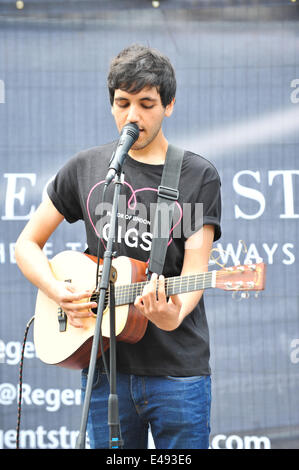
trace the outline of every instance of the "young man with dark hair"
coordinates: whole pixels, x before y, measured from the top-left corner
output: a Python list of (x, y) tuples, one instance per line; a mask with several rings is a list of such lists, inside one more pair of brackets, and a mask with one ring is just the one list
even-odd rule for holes
[[(175, 204), (173, 228), (182, 228), (170, 233), (163, 273), (160, 277), (153, 273), (142, 294), (135, 299), (135, 308), (148, 319), (147, 331), (137, 343), (117, 342), (117, 388), (121, 431), (125, 448), (146, 448), (149, 425), (157, 448), (172, 449), (209, 448), (211, 390), (209, 358), (209, 336), (202, 291), (188, 292), (167, 297), (165, 290), (165, 278), (207, 271), (212, 243), (220, 237), (220, 216), (221, 208), (219, 175), (211, 163), (197, 155), (185, 150), (179, 182), (179, 197)], [(157, 191), (160, 184), (165, 160), (169, 146), (162, 129), (164, 117), (170, 117), (174, 108), (176, 88), (175, 73), (169, 60), (162, 53), (147, 47), (134, 45), (123, 50), (111, 63), (108, 79), (108, 85), (113, 116), (120, 132), (127, 123), (135, 123), (139, 129), (139, 137), (131, 148), (123, 166), (125, 177), (121, 195), (124, 202), (120, 209), (119, 220), (135, 220), (135, 224), (121, 224), (115, 244), (116, 253), (145, 262), (149, 260), (152, 240), (151, 207), (157, 203)], [(76, 292), (69, 284), (55, 279), (42, 249), (49, 237), (64, 219), (71, 223), (81, 220), (85, 222), (88, 251), (95, 256), (100, 238), (100, 258), (104, 255), (108, 223), (99, 224), (99, 205), (110, 159), (116, 142), (80, 152), (60, 170), (48, 188), (48, 197), (41, 205), (23, 230), (16, 244), (16, 260), (24, 275), (65, 311), (70, 325), (81, 329), (84, 325), (84, 319), (92, 314), (91, 309), (97, 306), (93, 301), (77, 302), (86, 298), (86, 292)], [(88, 433), (92, 448), (109, 448), (109, 431), (107, 421), (108, 381), (100, 358), (95, 374), (88, 423)], [(109, 185), (105, 198), (111, 204), (113, 195), (113, 185)], [(87, 370), (82, 371), (83, 392), (86, 385)], [(198, 217), (197, 205), (202, 205), (202, 217)]]

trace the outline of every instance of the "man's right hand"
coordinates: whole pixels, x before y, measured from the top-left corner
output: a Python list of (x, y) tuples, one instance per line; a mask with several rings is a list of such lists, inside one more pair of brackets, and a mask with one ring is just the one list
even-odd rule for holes
[(84, 327), (84, 321), (81, 320), (88, 317), (90, 317), (94, 314), (91, 309), (97, 307), (97, 303), (90, 300), (91, 294), (92, 296), (92, 291), (88, 290), (82, 291), (78, 291), (70, 284), (66, 282), (62, 281), (54, 281), (51, 287), (51, 291), (50, 296), (62, 309), (66, 314), (68, 318), (69, 323), (73, 326), (79, 328)]

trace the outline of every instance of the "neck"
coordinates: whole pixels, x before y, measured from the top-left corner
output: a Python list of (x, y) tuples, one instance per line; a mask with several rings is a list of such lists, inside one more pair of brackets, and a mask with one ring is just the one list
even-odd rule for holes
[[(165, 279), (165, 288), (167, 296), (201, 290), (213, 287), (216, 287), (216, 270), (211, 272), (206, 272), (181, 276), (177, 276)], [(116, 286), (115, 295), (115, 300), (116, 306), (134, 303), (136, 297), (142, 294), (144, 287), (149, 281), (144, 282), (137, 282), (132, 284)]]

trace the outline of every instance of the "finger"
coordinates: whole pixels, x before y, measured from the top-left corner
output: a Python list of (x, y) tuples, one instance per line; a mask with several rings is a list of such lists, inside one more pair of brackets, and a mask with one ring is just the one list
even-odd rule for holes
[(135, 300), (134, 305), (136, 307), (142, 311), (144, 310), (144, 307), (143, 300), (142, 296), (137, 296)]
[(84, 301), (74, 301), (72, 303), (74, 310), (79, 312), (81, 311), (85, 311), (93, 309), (97, 307), (97, 303), (94, 301), (82, 302)]
[(64, 312), (66, 313), (69, 322), (72, 326), (80, 328), (84, 327), (86, 324), (83, 319), (86, 319), (92, 316), (93, 316), (93, 312), (91, 310), (81, 311), (77, 311), (73, 309), (73, 305), (71, 303), (71, 309), (64, 308)]
[(67, 286), (66, 290), (63, 291), (61, 295), (60, 303), (65, 303), (63, 304), (72, 303), (77, 303), (82, 305), (80, 306), (83, 306), (89, 303), (95, 303), (91, 300), (92, 296), (92, 291), (88, 290), (82, 291), (74, 291), (74, 288), (70, 286)]
[(146, 309), (149, 310), (154, 308), (154, 305), (157, 300), (156, 287), (157, 289), (157, 274), (153, 273), (151, 277), (150, 281), (145, 287), (142, 296), (143, 302)]
[(143, 290), (143, 294), (142, 295), (154, 290), (155, 287), (157, 282), (158, 275), (155, 273), (153, 273), (149, 281), (145, 283)]
[(158, 285), (158, 301), (161, 302), (166, 302), (165, 282), (165, 279), (163, 275), (161, 275), (159, 276)]
[(82, 328), (84, 327), (84, 323), (82, 321), (74, 319), (70, 317), (68, 317), (68, 318), (70, 325), (71, 325), (76, 328)]
[(86, 325), (86, 323), (83, 318), (79, 318), (76, 316), (70, 316), (69, 314), (68, 319), (69, 323), (73, 326), (77, 328), (84, 328)]
[(62, 307), (65, 312), (69, 312), (79, 317), (89, 316), (93, 315), (92, 309), (95, 309), (98, 305), (94, 302), (84, 303), (66, 302), (62, 302), (60, 306)]
[(82, 328), (84, 325), (84, 318), (88, 317), (91, 315), (88, 313), (84, 313), (86, 314), (75, 312), (72, 310), (68, 310), (65, 306), (63, 310), (66, 315), (67, 315), (68, 323), (73, 326), (78, 328)]
[(78, 301), (85, 300), (83, 299), (89, 300), (93, 293), (87, 290), (85, 291), (80, 291), (70, 292), (65, 294), (65, 299), (69, 301)]

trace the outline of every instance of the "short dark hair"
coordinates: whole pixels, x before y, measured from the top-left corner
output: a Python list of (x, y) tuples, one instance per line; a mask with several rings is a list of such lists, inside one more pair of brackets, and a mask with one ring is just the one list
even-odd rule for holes
[(111, 104), (113, 106), (115, 89), (119, 89), (131, 93), (137, 93), (147, 86), (155, 87), (160, 95), (162, 104), (165, 108), (169, 104), (175, 96), (176, 92), (176, 81), (174, 69), (169, 59), (158, 50), (137, 44), (133, 44), (120, 52), (111, 62), (108, 77), (108, 86)]

